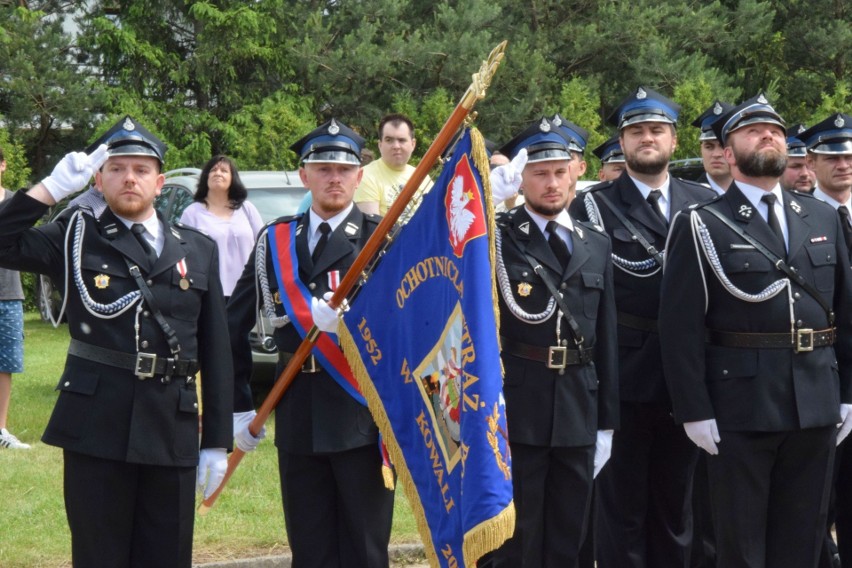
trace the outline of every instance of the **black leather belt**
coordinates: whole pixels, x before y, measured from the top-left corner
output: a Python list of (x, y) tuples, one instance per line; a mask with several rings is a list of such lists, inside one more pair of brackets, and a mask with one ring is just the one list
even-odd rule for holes
[(594, 358), (594, 349), (590, 348), (581, 350), (558, 346), (541, 347), (527, 344), (501, 336), (502, 352), (518, 357), (544, 363), (551, 369), (563, 369), (569, 365), (577, 365), (589, 363)]
[(617, 314), (617, 323), (622, 326), (642, 331), (658, 333), (658, 322), (654, 319), (650, 319), (619, 311)]
[(815, 347), (831, 346), (835, 341), (836, 336), (835, 327), (822, 330), (800, 329), (793, 333), (741, 333), (712, 330), (707, 330), (707, 343), (718, 346), (741, 348), (792, 348), (796, 353), (813, 351)]
[[(310, 374), (323, 372), (324, 370), (320, 363), (313, 354), (310, 354), (303, 363), (299, 372)], [(279, 352), (278, 357), (279, 361), (286, 367), (294, 355), (293, 353)]]
[(104, 348), (89, 344), (76, 339), (71, 339), (68, 351), (69, 355), (118, 368), (132, 371), (142, 380), (158, 375), (166, 377), (181, 377), (192, 378), (200, 369), (197, 360), (171, 358), (148, 353), (141, 353), (133, 354)]

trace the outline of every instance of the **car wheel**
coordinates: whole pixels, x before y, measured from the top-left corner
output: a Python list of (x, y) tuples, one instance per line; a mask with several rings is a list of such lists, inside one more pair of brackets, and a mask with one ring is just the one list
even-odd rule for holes
[(43, 321), (50, 322), (56, 322), (59, 315), (62, 302), (62, 296), (56, 288), (53, 282), (48, 276), (42, 275), (38, 275), (36, 283), (36, 296), (39, 313)]

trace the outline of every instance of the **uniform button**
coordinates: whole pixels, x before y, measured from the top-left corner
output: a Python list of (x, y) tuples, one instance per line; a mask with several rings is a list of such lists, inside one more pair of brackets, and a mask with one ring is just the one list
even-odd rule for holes
[(802, 320), (797, 320), (795, 324), (795, 325), (797, 328), (801, 328), (803, 325), (803, 324)]
[(316, 288), (316, 284), (312, 282), (308, 286), (310, 290), (314, 290)]
[(799, 292), (795, 292), (794, 294), (794, 298), (796, 299), (800, 299), (801, 296)]
[(747, 262), (744, 263), (744, 268), (747, 269), (750, 267), (750, 264)]
[(194, 408), (198, 409), (196, 408), (198, 408), (198, 403), (193, 403)]
[(146, 284), (149, 286), (152, 286), (153, 284), (152, 280), (148, 279), (150, 280), (146, 280)]
[(71, 383), (68, 381), (67, 380), (64, 384), (65, 387), (69, 387)]
[(108, 265), (106, 264), (102, 264), (101, 268), (103, 269), (107, 269), (108, 267)]
[(522, 273), (522, 277), (526, 278), (527, 277), (529, 276), (529, 272), (525, 271), (523, 272)]
[(142, 312), (144, 317), (148, 317), (150, 316), (150, 312), (146, 310)]
[(566, 289), (567, 287), (567, 283), (563, 282), (562, 284), (561, 282), (560, 288), (562, 289)]
[(724, 376), (728, 375), (728, 370), (726, 369), (722, 371), (722, 373)]
[(149, 342), (147, 340), (143, 340), (140, 344), (140, 345), (142, 348), (146, 348), (149, 346)]

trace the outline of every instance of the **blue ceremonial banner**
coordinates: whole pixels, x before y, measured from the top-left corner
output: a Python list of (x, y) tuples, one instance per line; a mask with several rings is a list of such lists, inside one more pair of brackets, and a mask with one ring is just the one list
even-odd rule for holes
[(467, 130), (460, 139), (439, 178), (354, 299), (339, 328), (341, 345), (386, 443), (393, 464), (415, 514), (426, 553), (433, 567), (472, 567), (482, 555), (498, 547), (513, 534), (515, 516), (498, 341), (496, 288), (493, 277), (493, 216), (490, 205), (490, 188), (478, 172), (489, 170), (481, 133)]

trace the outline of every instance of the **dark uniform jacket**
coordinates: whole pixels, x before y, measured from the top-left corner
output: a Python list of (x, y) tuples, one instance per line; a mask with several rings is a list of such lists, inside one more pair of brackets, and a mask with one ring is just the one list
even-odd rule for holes
[[(196, 385), (185, 377), (174, 377), (166, 383), (158, 375), (141, 381), (134, 372), (70, 355), (56, 389), (61, 391), (42, 441), (85, 455), (140, 464), (192, 467), (198, 464), (199, 428)], [(165, 319), (178, 336), (181, 359), (198, 359), (203, 379), (203, 411), (201, 448), (230, 448), (232, 444), (232, 370), (222, 290), (218, 275), (218, 253), (214, 242), (194, 229), (172, 226), (160, 216), (165, 239), (164, 249), (150, 273), (142, 271)], [(66, 256), (71, 274), (67, 290), (67, 316), (71, 338), (103, 348), (130, 354), (141, 352), (170, 357), (169, 345), (147, 302), (137, 317), (138, 304), (111, 320), (90, 314), (74, 279), (70, 253), (74, 233), (66, 251), (65, 240), (69, 217), (32, 229), (48, 207), (19, 191), (12, 200), (0, 209), (0, 266), (45, 274), (58, 282), (64, 282)], [(82, 238), (81, 279), (93, 301), (105, 305), (139, 288), (129, 273), (125, 258), (136, 264), (145, 262), (144, 253), (132, 233), (107, 209), (98, 220), (86, 215)], [(185, 291), (179, 285), (181, 276), (175, 265), (182, 259), (186, 261), (189, 286)], [(138, 350), (135, 328), (138, 320)]]
[[(614, 267), (615, 297), (619, 315), (618, 338), (620, 377), (620, 400), (632, 402), (652, 402), (670, 404), (664, 380), (658, 333), (625, 322), (624, 314), (640, 318), (653, 328), (659, 309), (662, 272), (656, 264), (652, 269), (641, 271), (642, 277), (635, 276), (618, 267)], [(603, 229), (611, 237), (613, 254), (630, 261), (642, 261), (649, 258), (649, 254), (597, 195), (604, 194), (658, 251), (664, 251), (668, 228), (658, 217), (625, 171), (615, 180), (594, 186), (587, 191), (582, 198), (574, 200), (569, 209), (573, 218), (589, 221), (585, 200), (595, 200)], [(674, 218), (674, 213), (695, 204), (711, 200), (716, 194), (711, 189), (696, 183), (670, 177), (670, 219)]]
[[(378, 442), (378, 431), (367, 408), (356, 401), (326, 372), (311, 374), (300, 373), (285, 393), (276, 410), (276, 445), (293, 453), (306, 454), (343, 451)], [(380, 217), (364, 214), (354, 206), (349, 215), (329, 236), (328, 243), (315, 266), (308, 249), (309, 214), (278, 219), (267, 228), (271, 231), (277, 223), (297, 223), (300, 227), (296, 240), (300, 280), (308, 286), (313, 296), (320, 298), (329, 290), (329, 272), (337, 270), (342, 278), (378, 224)], [(237, 412), (251, 410), (253, 406), (250, 387), (251, 361), (249, 333), (256, 320), (255, 250), (228, 303), (229, 327), (231, 331), (235, 370), (235, 407)], [(294, 353), (303, 341), (292, 324), (274, 330), (273, 336), (279, 352)], [(267, 273), (272, 294), (277, 295), (278, 286), (272, 264), (272, 252), (267, 253)], [(285, 314), (282, 305), (276, 300), (275, 310), (280, 315)], [(279, 363), (276, 374), (283, 372), (283, 365)], [(259, 238), (268, 238), (265, 230)]]
[(752, 302), (737, 298), (725, 288), (696, 243), (688, 213), (679, 215), (672, 230), (662, 291), (667, 300), (661, 308), (660, 319), (666, 376), (672, 396), (677, 423), (715, 418), (721, 430), (758, 431), (787, 431), (837, 424), (840, 402), (852, 402), (852, 319), (852, 274), (838, 216), (833, 208), (807, 195), (784, 191), (784, 209), (789, 231), (789, 253), (758, 212), (734, 183), (725, 195), (694, 210), (708, 228), (725, 275), (736, 288), (755, 295), (785, 276), (762, 254), (710, 213), (709, 209), (717, 210), (794, 267), (836, 312), (837, 342), (834, 346), (817, 347), (811, 352), (796, 353), (792, 348), (757, 348), (725, 347), (705, 342), (708, 330), (744, 333), (791, 333), (791, 328), (821, 330), (831, 327), (826, 312), (806, 289), (793, 282), (791, 295), (785, 290), (765, 302)]
[[(588, 224), (575, 222), (572, 257), (564, 272), (546, 240), (522, 205), (499, 217), (498, 222), (502, 240), (502, 262), (505, 267), (512, 295), (520, 308), (529, 313), (542, 313), (551, 296), (544, 282), (533, 270), (524, 253), (541, 263), (554, 284), (564, 295), (569, 308), (582, 332), (585, 347), (594, 348), (594, 362), (582, 365), (568, 365), (563, 375), (541, 362), (513, 355), (504, 340), (502, 356), (505, 373), (504, 391), (507, 407), (508, 431), (512, 442), (538, 446), (561, 447), (583, 446), (595, 443), (597, 430), (616, 429), (618, 425), (616, 326), (609, 238)], [(507, 339), (543, 348), (557, 345), (556, 325), (558, 311), (542, 323), (534, 324), (523, 321), (512, 314), (501, 292), (500, 297), (500, 335)], [(561, 337), (568, 340), (568, 349), (576, 349), (567, 321), (561, 318)]]

